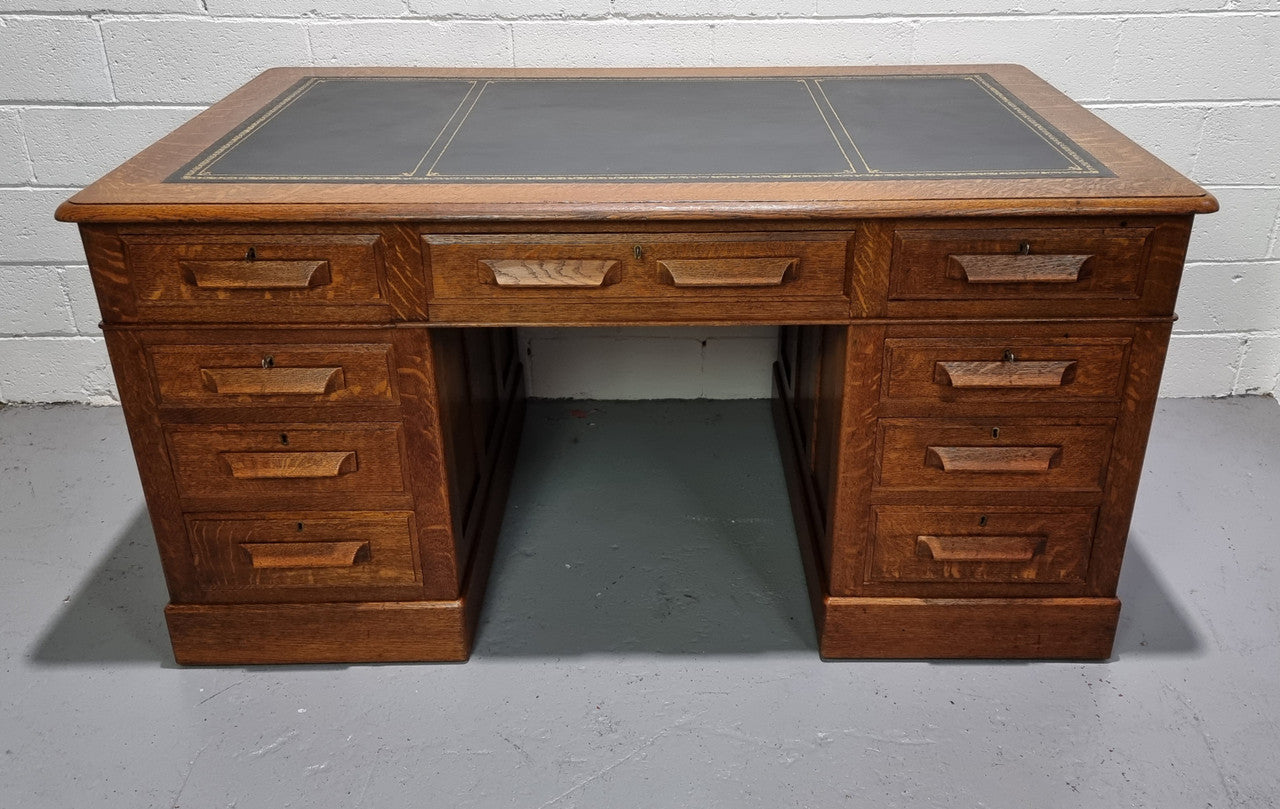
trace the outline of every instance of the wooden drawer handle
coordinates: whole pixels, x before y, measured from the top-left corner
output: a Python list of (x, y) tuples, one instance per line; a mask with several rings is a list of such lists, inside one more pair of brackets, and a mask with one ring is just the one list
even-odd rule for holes
[(1062, 387), (1074, 381), (1077, 362), (1073, 360), (1055, 361), (1033, 361), (1013, 360), (1009, 361), (940, 361), (935, 364), (934, 381), (938, 384), (959, 388), (1043, 388)]
[(491, 278), (482, 278), (487, 283), (494, 283), (503, 288), (591, 288), (607, 286), (617, 282), (618, 262), (614, 260), (531, 260), (480, 260), (491, 272)]
[(275, 542), (241, 543), (240, 547), (250, 556), (251, 567), (272, 569), (287, 568), (319, 568), (350, 567), (371, 559), (370, 543), (366, 541), (309, 541), (305, 542)]
[(1007, 254), (951, 255), (953, 270), (949, 269), (948, 277), (955, 278), (974, 284), (1033, 283), (1075, 283), (1087, 277), (1086, 264), (1093, 256), (1084, 255), (1023, 254)]
[(227, 395), (322, 395), (332, 393), (346, 386), (342, 367), (288, 368), (201, 368), (201, 374), (205, 388), (213, 393)]
[(1062, 451), (1061, 446), (997, 446), (993, 447), (975, 446), (963, 447), (929, 446), (926, 451), (926, 466), (941, 469), (945, 472), (1045, 472), (1059, 465)]
[(923, 535), (917, 537), (916, 556), (943, 562), (1028, 562), (1044, 550), (1045, 538), (1037, 536), (1007, 536), (985, 535), (961, 536), (939, 536)]
[(234, 452), (222, 453), (222, 457), (226, 462), (233, 477), (239, 479), (320, 478), (331, 478), (357, 470), (355, 451), (327, 451), (303, 452)]
[(792, 277), (800, 259), (792, 257), (778, 258), (743, 258), (668, 260), (658, 260), (659, 282), (676, 287), (773, 287), (780, 286)]
[(329, 264), (324, 260), (227, 260), (223, 261), (185, 260), (179, 263), (186, 281), (201, 289), (304, 289), (324, 285), (330, 282)]

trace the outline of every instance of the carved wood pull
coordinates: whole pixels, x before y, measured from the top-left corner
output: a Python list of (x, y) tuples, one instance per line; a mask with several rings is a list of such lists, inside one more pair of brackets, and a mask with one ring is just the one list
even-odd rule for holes
[(935, 364), (934, 381), (939, 384), (959, 388), (1048, 388), (1065, 386), (1074, 380), (1077, 362), (1073, 360), (1057, 361), (1035, 361), (1009, 360), (1005, 361), (940, 361)]
[(584, 288), (603, 287), (617, 282), (618, 262), (614, 260), (528, 260), (481, 260), (481, 264), (488, 266), (493, 278), (482, 279), (505, 288), (558, 288), (563, 287)]
[(1074, 283), (1087, 277), (1086, 264), (1093, 255), (1008, 254), (951, 255), (948, 276), (976, 284), (1015, 283)]
[(943, 562), (1028, 562), (1044, 550), (1045, 538), (1037, 536), (1006, 536), (984, 535), (962, 536), (934, 536), (925, 535), (917, 537), (916, 556)]
[(799, 259), (792, 257), (777, 258), (736, 258), (669, 260), (657, 261), (660, 283), (678, 287), (729, 287), (780, 286), (792, 277)]
[(326, 284), (330, 282), (329, 263), (325, 260), (228, 260), (224, 261), (184, 260), (179, 263), (187, 282), (201, 289), (305, 289)]
[(350, 567), (369, 560), (371, 556), (370, 545), (368, 541), (310, 541), (306, 542), (281, 542), (241, 543), (240, 547), (249, 555), (252, 567), (261, 569)]
[(1045, 472), (1059, 465), (1062, 451), (1061, 446), (1031, 446), (989, 447), (979, 446), (961, 447), (929, 446), (926, 450), (926, 466), (941, 469), (945, 472)]
[(342, 367), (290, 368), (273, 368), (201, 368), (201, 375), (206, 389), (216, 394), (233, 395), (320, 395), (332, 393), (346, 386)]
[(304, 452), (228, 452), (221, 455), (227, 464), (232, 476), (238, 479), (318, 478), (332, 478), (356, 470), (356, 453), (352, 451), (330, 451)]

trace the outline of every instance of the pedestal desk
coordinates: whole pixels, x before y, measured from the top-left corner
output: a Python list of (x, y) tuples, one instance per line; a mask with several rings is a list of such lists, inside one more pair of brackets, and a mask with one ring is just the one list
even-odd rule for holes
[(823, 657), (1109, 657), (1120, 606), (1116, 587), (1193, 215), (1215, 211), (1216, 200), (1021, 67), (986, 65), (937, 67), (604, 71), (279, 68), (265, 73), (63, 204), (58, 218), (79, 223), (171, 599), (165, 614), (180, 663), (465, 660), (469, 653), (521, 429), (524, 391), (515, 325), (778, 324), (774, 416)]

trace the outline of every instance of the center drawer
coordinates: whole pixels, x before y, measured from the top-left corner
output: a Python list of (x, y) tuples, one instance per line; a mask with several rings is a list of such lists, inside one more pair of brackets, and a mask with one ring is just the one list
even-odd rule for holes
[(180, 494), (184, 497), (236, 497), (272, 499), (297, 495), (342, 495), (381, 494), (405, 491), (401, 427), (397, 424), (341, 424), (211, 425), (172, 425), (166, 429), (166, 437)]
[(974, 421), (911, 419), (882, 419), (879, 424), (878, 488), (908, 490), (977, 490), (1016, 489), (1100, 492), (1110, 450), (1115, 420), (1096, 420), (1068, 423), (1044, 420), (1000, 420)]
[[(849, 233), (778, 233), (654, 234), (424, 234), (433, 288), (432, 319), (447, 318), (464, 302), (485, 303), (491, 311), (535, 312), (541, 322), (572, 322), (590, 320), (594, 312), (605, 312), (612, 303), (652, 301), (653, 309), (631, 309), (650, 319), (681, 320), (770, 317), (811, 319), (814, 300), (829, 319), (848, 317), (848, 299), (844, 289)], [(716, 312), (696, 311), (699, 301), (715, 301)], [(735, 301), (743, 301), (741, 311), (734, 309)], [(551, 304), (567, 307), (558, 312)]]

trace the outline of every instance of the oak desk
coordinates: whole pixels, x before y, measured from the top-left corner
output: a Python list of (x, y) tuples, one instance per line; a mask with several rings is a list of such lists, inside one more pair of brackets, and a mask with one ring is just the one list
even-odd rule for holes
[(779, 352), (774, 371), (776, 424), (824, 657), (1108, 657), (1119, 612), (1116, 586), (1193, 214), (1215, 211), (1215, 199), (1022, 68), (996, 66), (614, 71), (283, 69), (268, 71), (65, 203), (58, 218), (79, 223), (171, 597), (166, 619), (180, 663), (459, 660), (468, 657), (522, 423), (522, 380), (514, 325), (779, 324)]

